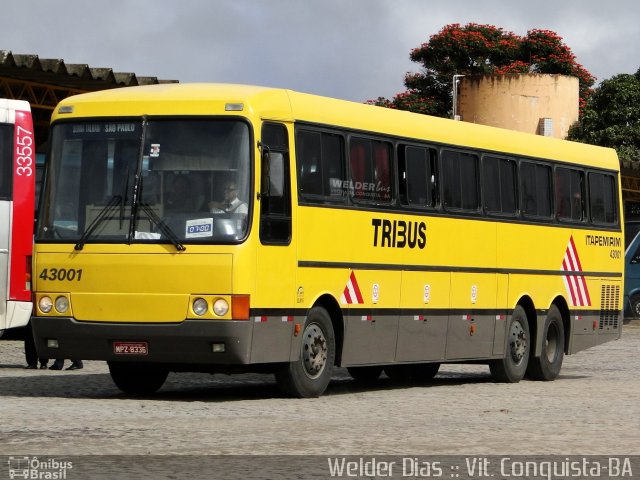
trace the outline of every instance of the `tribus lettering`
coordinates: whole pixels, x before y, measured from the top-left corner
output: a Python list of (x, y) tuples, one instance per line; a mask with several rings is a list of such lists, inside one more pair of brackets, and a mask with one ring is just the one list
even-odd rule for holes
[(426, 235), (426, 224), (423, 222), (418, 222), (398, 220), (393, 221), (381, 219), (372, 219), (372, 225), (374, 228), (373, 246), (400, 248), (408, 247), (413, 248), (417, 247), (421, 249), (425, 248), (427, 240)]

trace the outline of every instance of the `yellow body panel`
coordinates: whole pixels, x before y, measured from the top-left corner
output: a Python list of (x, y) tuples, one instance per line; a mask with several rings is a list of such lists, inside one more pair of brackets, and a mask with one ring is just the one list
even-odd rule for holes
[[(76, 320), (111, 321), (118, 319), (133, 322), (179, 322), (185, 319), (189, 306), (189, 295), (210, 293), (227, 294), (232, 293), (232, 255), (228, 253), (196, 253), (185, 255), (170, 253), (159, 247), (147, 248), (145, 253), (115, 253), (125, 249), (121, 246), (111, 246), (108, 253), (103, 253), (105, 246), (88, 245), (82, 253), (44, 253), (46, 247), (41, 248), (34, 271), (39, 272), (37, 283), (38, 292), (70, 293), (72, 307)], [(52, 269), (81, 272), (76, 273), (73, 280), (48, 280), (45, 276), (52, 277)], [(137, 250), (144, 251), (138, 246)]]
[(447, 272), (422, 272), (406, 271), (402, 273), (402, 291), (401, 306), (405, 308), (416, 309), (447, 309), (450, 304), (451, 274)]

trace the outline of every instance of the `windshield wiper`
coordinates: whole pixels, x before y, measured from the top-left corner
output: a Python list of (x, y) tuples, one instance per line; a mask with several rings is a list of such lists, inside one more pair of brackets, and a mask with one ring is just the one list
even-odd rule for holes
[(171, 242), (175, 246), (176, 250), (181, 251), (185, 251), (186, 247), (181, 243), (179, 237), (175, 233), (155, 212), (148, 204), (140, 202), (139, 206), (142, 210), (148, 217), (159, 229)]
[(114, 195), (108, 203), (100, 211), (96, 217), (91, 223), (77, 242), (74, 248), (76, 251), (82, 250), (86, 242), (91, 235), (102, 222), (114, 209), (117, 206), (122, 202), (122, 196), (118, 195)]
[(129, 180), (129, 169), (127, 169), (124, 185), (123, 184), (122, 198), (125, 200), (120, 203), (119, 226), (121, 230), (123, 227), (125, 209), (125, 205), (127, 202), (127, 196)]

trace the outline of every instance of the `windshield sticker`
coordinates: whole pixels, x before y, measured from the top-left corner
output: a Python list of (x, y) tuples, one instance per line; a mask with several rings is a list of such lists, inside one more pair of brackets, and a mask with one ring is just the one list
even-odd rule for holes
[(135, 239), (150, 240), (156, 240), (161, 238), (161, 234), (151, 232), (135, 231)]
[(160, 151), (160, 144), (151, 144), (150, 149), (150, 157), (159, 157)]
[(203, 218), (201, 219), (195, 219), (186, 221), (186, 227), (185, 238), (192, 238), (213, 237), (213, 218)]

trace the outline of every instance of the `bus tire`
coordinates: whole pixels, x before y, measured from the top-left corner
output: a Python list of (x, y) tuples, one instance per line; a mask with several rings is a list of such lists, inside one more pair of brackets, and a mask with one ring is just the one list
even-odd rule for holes
[(561, 314), (556, 306), (552, 305), (545, 320), (542, 335), (542, 348), (540, 357), (531, 356), (527, 370), (527, 376), (533, 379), (547, 381), (554, 380), (559, 375), (563, 361), (565, 340), (564, 327)]
[(300, 358), (296, 361), (285, 364), (276, 371), (276, 379), (279, 386), (285, 393), (298, 398), (310, 398), (320, 396), (326, 389), (332, 376), (336, 353), (335, 337), (331, 319), (327, 311), (321, 307), (313, 307), (309, 312), (305, 321), (302, 334)]
[(383, 366), (360, 366), (356, 367), (347, 367), (347, 370), (351, 377), (358, 382), (367, 383), (375, 382), (380, 376), (383, 370)]
[(144, 395), (154, 393), (162, 387), (168, 375), (168, 370), (151, 365), (145, 364), (121, 362), (108, 362), (109, 369), (112, 379), (118, 388), (125, 393), (135, 395)]
[(490, 371), (494, 379), (499, 382), (510, 383), (517, 383), (523, 378), (526, 372), (529, 358), (531, 345), (529, 331), (529, 327), (526, 313), (522, 306), (518, 305), (514, 310), (507, 327), (507, 350), (503, 358), (489, 362)]

